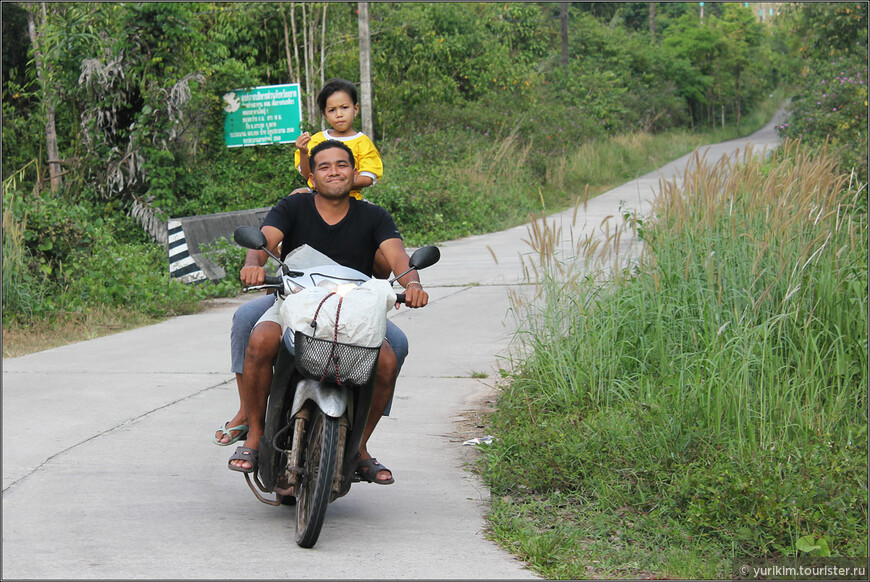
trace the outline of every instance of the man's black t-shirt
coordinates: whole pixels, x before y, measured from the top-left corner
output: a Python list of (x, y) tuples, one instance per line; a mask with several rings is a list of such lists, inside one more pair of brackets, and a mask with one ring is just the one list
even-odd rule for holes
[(393, 238), (402, 238), (390, 214), (380, 206), (353, 198), (349, 198), (350, 206), (346, 216), (336, 225), (328, 225), (316, 210), (313, 193), (300, 193), (283, 198), (267, 215), (261, 225), (278, 228), (284, 234), (280, 259), (284, 259), (288, 253), (305, 243), (326, 255), (338, 263), (372, 276), (375, 252), (383, 241)]

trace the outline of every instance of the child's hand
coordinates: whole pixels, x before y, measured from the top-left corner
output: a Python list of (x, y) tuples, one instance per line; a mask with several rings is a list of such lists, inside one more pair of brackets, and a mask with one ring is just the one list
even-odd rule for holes
[(308, 154), (307, 144), (310, 142), (311, 137), (309, 132), (304, 132), (296, 139), (295, 146), (304, 154)]

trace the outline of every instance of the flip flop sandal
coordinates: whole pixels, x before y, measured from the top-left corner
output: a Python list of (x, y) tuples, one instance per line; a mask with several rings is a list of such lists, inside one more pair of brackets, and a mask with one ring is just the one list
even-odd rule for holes
[(381, 480), (377, 479), (377, 474), (381, 471), (390, 471), (391, 475), (393, 474), (388, 468), (378, 463), (376, 458), (371, 458), (358, 463), (356, 471), (360, 478), (368, 482), (383, 485), (388, 485), (395, 482), (392, 476), (390, 478)]
[[(223, 434), (220, 436), (227, 435), (231, 436), (231, 439), (227, 442), (221, 442), (217, 437), (213, 437), (213, 443), (219, 446), (227, 446), (245, 438), (249, 427), (246, 425), (238, 425), (227, 429), (228, 422), (218, 429)], [(233, 438), (231, 434), (232, 431), (240, 431), (238, 435)]]
[[(231, 470), (246, 473), (253, 473), (257, 470), (258, 462), (258, 457), (259, 451), (248, 447), (238, 446), (233, 454), (228, 461), (228, 468)], [(234, 460), (239, 460), (251, 462), (252, 467), (247, 469), (235, 466), (229, 463)]]

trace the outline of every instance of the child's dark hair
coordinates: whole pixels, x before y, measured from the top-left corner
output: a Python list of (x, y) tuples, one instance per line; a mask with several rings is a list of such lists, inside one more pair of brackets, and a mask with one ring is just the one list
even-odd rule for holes
[(340, 91), (348, 94), (355, 106), (358, 103), (357, 90), (355, 86), (352, 82), (338, 78), (333, 78), (325, 84), (318, 95), (317, 100), (318, 105), (322, 114), (325, 110), (327, 99), (333, 94)]

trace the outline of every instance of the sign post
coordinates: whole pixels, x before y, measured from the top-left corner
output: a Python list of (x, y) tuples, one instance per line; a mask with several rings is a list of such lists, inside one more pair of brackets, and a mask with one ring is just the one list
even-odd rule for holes
[(300, 88), (298, 84), (284, 84), (286, 85), (265, 86), (248, 89), (239, 89), (228, 92), (222, 96), (223, 109), (226, 113), (224, 127), (225, 142), (227, 147), (237, 147), (289, 143), (293, 143), (300, 134), (301, 114)]

